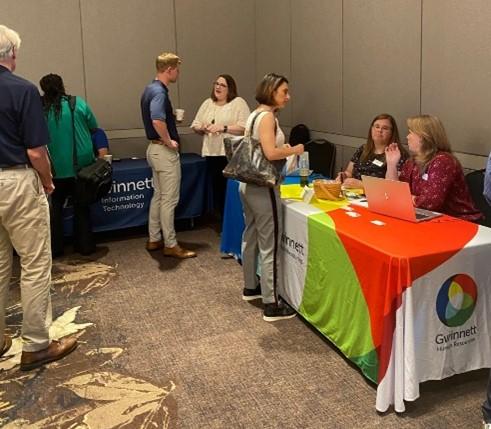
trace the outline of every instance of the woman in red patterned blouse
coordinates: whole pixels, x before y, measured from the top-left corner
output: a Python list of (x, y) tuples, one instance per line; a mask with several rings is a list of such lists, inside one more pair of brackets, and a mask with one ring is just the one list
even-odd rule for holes
[(409, 118), (407, 124), (409, 131), (407, 138), (411, 158), (404, 163), (399, 175), (397, 171), (397, 164), (401, 157), (398, 145), (391, 144), (386, 150), (387, 171), (386, 178), (394, 180), (409, 182), (414, 206), (447, 214), (455, 217), (471, 221), (479, 220), (483, 215), (476, 208), (471, 198), (464, 176), (462, 167), (457, 159), (453, 156), (448, 139), (441, 121), (436, 117), (428, 115), (422, 115)]

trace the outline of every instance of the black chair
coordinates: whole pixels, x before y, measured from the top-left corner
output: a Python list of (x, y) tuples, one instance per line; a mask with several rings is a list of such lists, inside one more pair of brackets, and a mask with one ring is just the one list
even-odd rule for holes
[(310, 141), (306, 144), (305, 149), (309, 154), (309, 159), (310, 167), (315, 173), (319, 173), (327, 177), (331, 178), (335, 178), (335, 175), (336, 145), (324, 139), (315, 139)]
[(291, 129), (289, 139), (289, 145), (294, 146), (298, 144), (304, 144), (311, 140), (309, 128), (304, 124), (297, 124)]
[(484, 220), (478, 221), (478, 223), (484, 226), (491, 227), (491, 206), (487, 202), (483, 194), (484, 184), (485, 170), (477, 170), (467, 174), (465, 177), (472, 198), (477, 208), (484, 214), (485, 218)]

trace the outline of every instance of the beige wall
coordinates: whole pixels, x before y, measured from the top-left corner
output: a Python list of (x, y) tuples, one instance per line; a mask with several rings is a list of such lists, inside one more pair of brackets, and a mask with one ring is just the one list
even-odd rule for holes
[(343, 19), (343, 134), (354, 136), (366, 136), (369, 125), (376, 115), (385, 112), (393, 115), (403, 129), (404, 119), (419, 112), (420, 96), (421, 0), (351, 0), (344, 2)]
[[(17, 72), (36, 83), (45, 73), (56, 72), (64, 77), (68, 92), (86, 97), (102, 125), (117, 144), (122, 139), (144, 146), (139, 107), (140, 92), (154, 74), (154, 57), (163, 50), (176, 51), (183, 59), (181, 77), (177, 85), (170, 86), (173, 105), (186, 109), (186, 119), (181, 130), (187, 136), (187, 128), (201, 102), (209, 95), (211, 83), (218, 73), (230, 73), (236, 78), (240, 94), (254, 107), (254, 88), (261, 76), (270, 71), (286, 74), (291, 80), (292, 101), (281, 115), (281, 123), (287, 127), (303, 121), (315, 131), (317, 136), (327, 137), (338, 146), (338, 164), (342, 165), (348, 160), (352, 150), (363, 142), (371, 117), (384, 111), (395, 114), (404, 137), (406, 117), (420, 112), (438, 114), (444, 121), (453, 146), (466, 167), (481, 168), (491, 147), (491, 58), (488, 53), (491, 42), (491, 3), (486, 0), (461, 1), (457, 0), (211, 0), (146, 0), (142, 1), (92, 0), (23, 0), (2, 4), (1, 22), (19, 31), (23, 40)], [(186, 136), (191, 151), (199, 150), (199, 143)]]
[(422, 112), (431, 112), (441, 117), (451, 138), (451, 144), (455, 150), (466, 153), (486, 155), (491, 149), (491, 28), (491, 2), (484, 0), (461, 1), (457, 0), (433, 0), (423, 2), (423, 17), (422, 70)]
[(65, 86), (74, 94), (86, 95), (85, 86), (84, 58), (82, 44), (80, 8), (79, 0), (44, 0), (40, 2), (36, 0), (25, 0), (21, 1), (3, 1), (0, 10), (0, 23), (15, 29), (20, 34), (22, 41), (17, 63), (17, 73), (37, 84), (42, 76), (51, 72), (57, 72), (65, 77)]
[(173, 0), (147, 0), (140, 2), (113, 0), (81, 0), (81, 14), (86, 92), (87, 99), (102, 126), (108, 129), (122, 129), (141, 128), (140, 108), (139, 103), (142, 90), (155, 74), (155, 56), (163, 51), (176, 51)]
[(253, 1), (233, 0), (209, 0), (205, 1), (187, 0), (176, 0), (177, 50), (183, 61), (179, 83), (180, 106), (187, 111), (185, 123), (192, 121), (201, 103), (210, 96), (213, 81), (219, 73), (230, 74), (236, 81), (240, 95), (251, 104), (253, 90), (255, 82), (254, 67), (255, 63), (255, 33), (254, 29), (255, 5)]
[[(255, 15), (255, 32), (256, 36), (255, 47), (255, 83), (259, 82), (264, 75), (270, 72), (282, 74), (290, 78), (291, 74), (291, 11), (290, 2), (282, 0), (264, 0), (260, 2), (256, 2)], [(292, 120), (292, 105), (290, 102), (280, 114), (280, 122), (283, 124), (290, 124)], [(251, 104), (251, 108), (254, 106), (255, 102)]]

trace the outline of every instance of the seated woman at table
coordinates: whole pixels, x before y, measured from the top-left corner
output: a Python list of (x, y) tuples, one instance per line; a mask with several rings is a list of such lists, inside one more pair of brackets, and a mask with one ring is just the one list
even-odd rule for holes
[(80, 97), (76, 96), (72, 119), (72, 114), (62, 78), (55, 74), (49, 74), (40, 79), (40, 86), (43, 92), (42, 103), (47, 121), (50, 138), (48, 148), (54, 172), (53, 177), (55, 189), (51, 197), (51, 243), (53, 257), (62, 256), (64, 249), (63, 214), (63, 208), (68, 196), (72, 199), (74, 212), (73, 221), (73, 233), (75, 250), (84, 255), (89, 255), (95, 251), (95, 241), (92, 230), (89, 204), (82, 201), (78, 198), (77, 191), (76, 167), (74, 163), (74, 144), (76, 144), (76, 153), (77, 167), (82, 168), (89, 165), (95, 161), (91, 132), (95, 131), (98, 125), (95, 117), (87, 103)]
[(387, 169), (386, 178), (408, 182), (410, 186), (414, 206), (450, 215), (459, 218), (471, 221), (479, 220), (483, 215), (476, 208), (471, 198), (464, 176), (462, 167), (458, 160), (454, 157), (443, 125), (437, 116), (422, 115), (408, 118), (407, 123), (409, 133), (407, 137), (409, 149), (411, 156), (403, 165), (399, 175), (397, 168), (401, 158), (399, 147), (395, 144), (389, 145), (386, 150)]
[(222, 173), (227, 163), (223, 141), (224, 137), (243, 134), (245, 123), (250, 112), (249, 108), (244, 99), (238, 96), (236, 83), (229, 74), (221, 74), (216, 79), (212, 87), (211, 96), (202, 103), (190, 127), (197, 133), (203, 135), (202, 156), (206, 158), (208, 170), (211, 177), (214, 197), (214, 207), (222, 218), (224, 206), (226, 186), (226, 180)]
[(363, 175), (384, 178), (386, 173), (386, 168), (385, 149), (391, 143), (396, 143), (401, 153), (400, 167), (408, 156), (407, 152), (400, 142), (399, 133), (395, 119), (390, 114), (380, 114), (373, 119), (368, 131), (368, 135), (366, 143), (357, 149), (347, 167), (345, 171), (339, 173), (336, 180), (341, 181), (346, 188), (362, 188), (361, 176)]
[[(279, 269), (278, 250), (282, 223), (281, 218), (282, 214), (279, 188), (279, 184), (273, 188), (251, 184), (241, 183), (239, 189), (245, 216), (245, 228), (243, 236), (243, 246), (242, 257), (245, 287), (243, 291), (243, 299), (247, 301), (262, 298), (264, 305), (263, 320), (268, 321), (274, 321), (294, 317), (295, 311), (279, 300), (277, 293), (277, 285)], [(254, 138), (259, 139), (265, 158), (270, 161), (283, 160), (292, 155), (300, 155), (304, 150), (303, 144), (299, 144), (293, 147), (285, 143), (285, 136), (278, 124), (276, 113), (286, 105), (290, 98), (288, 84), (288, 80), (283, 76), (272, 73), (265, 76), (258, 86), (256, 92), (256, 99), (259, 104), (255, 111), (247, 118), (246, 131)], [(258, 254), (261, 260), (261, 277), (259, 286), (256, 278)]]

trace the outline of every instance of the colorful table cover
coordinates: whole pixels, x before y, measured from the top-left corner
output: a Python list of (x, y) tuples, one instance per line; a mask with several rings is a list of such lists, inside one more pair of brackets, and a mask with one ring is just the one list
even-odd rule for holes
[(404, 400), (412, 401), (419, 397), (419, 383), (427, 380), (440, 379), (459, 373), (491, 366), (491, 229), (445, 216), (417, 224), (376, 214), (362, 207), (348, 207), (346, 201), (305, 203), (290, 199), (299, 197), (299, 186), (289, 185), (282, 188), (284, 211), (284, 229), (281, 239), (283, 270), (283, 295), (300, 314), (338, 347), (344, 355), (357, 365), (366, 377), (378, 384), (376, 410), (383, 412), (393, 405), (397, 412), (405, 411)]

